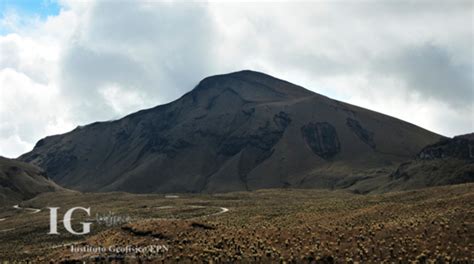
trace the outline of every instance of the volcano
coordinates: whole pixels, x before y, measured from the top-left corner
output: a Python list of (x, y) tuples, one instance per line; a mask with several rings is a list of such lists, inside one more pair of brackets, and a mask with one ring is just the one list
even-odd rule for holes
[(139, 193), (204, 192), (222, 192), (252, 190), (267, 188), (341, 188), (366, 178), (363, 172), (394, 167), (416, 156), (424, 147), (441, 139), (439, 135), (398, 119), (322, 96), (297, 85), (255, 71), (241, 71), (228, 74), (212, 76), (204, 79), (192, 90), (173, 102), (131, 114), (118, 120), (94, 123), (79, 127), (68, 133), (47, 137), (39, 141), (31, 152), (22, 155), (19, 159), (41, 166), (55, 182), (65, 187), (82, 191), (123, 191)]

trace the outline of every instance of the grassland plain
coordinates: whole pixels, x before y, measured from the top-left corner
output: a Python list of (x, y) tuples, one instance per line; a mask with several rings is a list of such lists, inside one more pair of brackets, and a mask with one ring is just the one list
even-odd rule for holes
[[(157, 194), (142, 195), (123, 193), (79, 193), (75, 192), (47, 193), (21, 204), (20, 208), (37, 208), (42, 210), (37, 213), (10, 207), (2, 208), (0, 216), (0, 254), (0, 261), (69, 262), (84, 261), (88, 262), (201, 263), (239, 262), (244, 263), (383, 263), (474, 263), (474, 183), (417, 190), (373, 195), (359, 195), (344, 191), (297, 189), (272, 189), (249, 192), (238, 192), (219, 194), (180, 194), (171, 197)], [(131, 218), (127, 223), (109, 226), (96, 222), (92, 224), (92, 232), (86, 236), (74, 236), (59, 227), (60, 235), (47, 235), (49, 228), (49, 215), (48, 206), (60, 207), (60, 218), (67, 208), (78, 206), (91, 207), (91, 217), (78, 213), (73, 216), (74, 228), (80, 229), (79, 221), (96, 221), (95, 214), (112, 214)], [(159, 245), (166, 249), (159, 252), (145, 252), (119, 253), (71, 252), (71, 246), (84, 248), (135, 247), (145, 247), (151, 245)]]

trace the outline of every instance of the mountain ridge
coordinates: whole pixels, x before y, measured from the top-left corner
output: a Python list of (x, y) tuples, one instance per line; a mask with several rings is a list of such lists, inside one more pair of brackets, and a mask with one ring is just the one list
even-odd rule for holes
[(175, 192), (215, 192), (280, 187), (284, 186), (333, 188), (351, 172), (378, 167), (392, 166), (416, 155), (422, 147), (438, 140), (440, 136), (412, 124), (369, 110), (328, 98), (286, 81), (261, 73), (246, 70), (229, 74), (217, 75), (205, 78), (189, 92), (173, 102), (136, 112), (114, 121), (98, 122), (75, 129), (62, 135), (57, 135), (40, 140), (32, 151), (21, 156), (21, 160), (43, 166), (57, 182), (71, 188), (88, 191)]
[[(106, 123), (117, 122), (123, 119), (131, 118), (166, 107), (182, 99), (187, 96), (190, 96), (194, 92), (198, 91), (202, 83), (206, 81), (222, 78), (232, 78), (242, 80), (238, 76), (243, 74), (246, 75), (254, 74), (265, 77), (268, 77), (280, 82), (296, 87), (307, 93), (308, 97), (324, 98), (324, 99), (333, 101), (347, 106), (374, 113), (405, 123), (409, 124), (420, 129), (427, 130), (427, 129), (399, 118), (385, 114), (369, 109), (335, 99), (329, 97), (312, 91), (301, 86), (279, 78), (260, 72), (247, 69), (245, 70), (237, 71), (225, 74), (218, 74), (203, 78), (195, 87), (178, 98), (172, 101), (152, 107), (146, 109), (142, 109), (125, 115), (122, 117), (116, 119), (97, 121), (87, 124), (78, 126), (72, 130), (61, 134), (50, 135), (38, 141), (35, 146), (44, 139), (67, 134), (77, 129), (81, 129), (87, 126), (91, 126)], [(447, 137), (432, 131), (430, 132), (438, 135), (443, 138), (449, 138)], [(310, 99), (305, 97), (300, 99)]]
[(62, 188), (49, 179), (44, 170), (36, 166), (16, 160), (5, 158), (0, 156), (0, 205), (18, 202), (24, 200), (30, 199), (41, 193), (65, 190)]

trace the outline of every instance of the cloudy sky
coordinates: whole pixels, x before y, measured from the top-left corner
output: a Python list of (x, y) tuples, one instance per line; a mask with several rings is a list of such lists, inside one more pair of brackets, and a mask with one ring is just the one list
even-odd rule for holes
[(113, 1), (97, 2), (75, 1), (18, 1), (0, 0), (0, 156), (15, 157), (30, 150), (38, 140), (45, 136), (69, 131), (77, 126), (100, 120), (115, 119), (132, 112), (171, 101), (193, 88), (203, 77), (245, 69), (261, 71), (292, 82), (327, 96), (394, 116), (447, 136), (451, 136), (474, 131), (473, 83), (474, 39), (474, 9), (472, 1), (397, 1), (343, 1), (291, 3), (282, 2), (208, 3)]

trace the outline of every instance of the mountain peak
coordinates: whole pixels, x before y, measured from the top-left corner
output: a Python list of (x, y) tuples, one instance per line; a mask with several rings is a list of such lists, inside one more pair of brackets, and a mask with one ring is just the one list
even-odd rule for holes
[(247, 69), (244, 70), (242, 70), (223, 74), (219, 74), (210, 76), (205, 78), (204, 81), (205, 79), (226, 78), (241, 78), (254, 79), (258, 78), (267, 79), (273, 79), (280, 80), (270, 75), (260, 72)]
[(262, 72), (245, 69), (240, 71), (233, 72), (226, 74), (222, 75), (236, 78), (240, 78), (250, 80), (271, 80), (289, 83), (289, 82), (282, 80), (268, 74)]
[(270, 101), (303, 97), (314, 95), (314, 93), (302, 87), (261, 72), (249, 70), (240, 71), (206, 77), (193, 89), (192, 93), (200, 93), (205, 91), (209, 91), (213, 94), (226, 90), (236, 93), (250, 101), (255, 101), (254, 99), (266, 101)]

